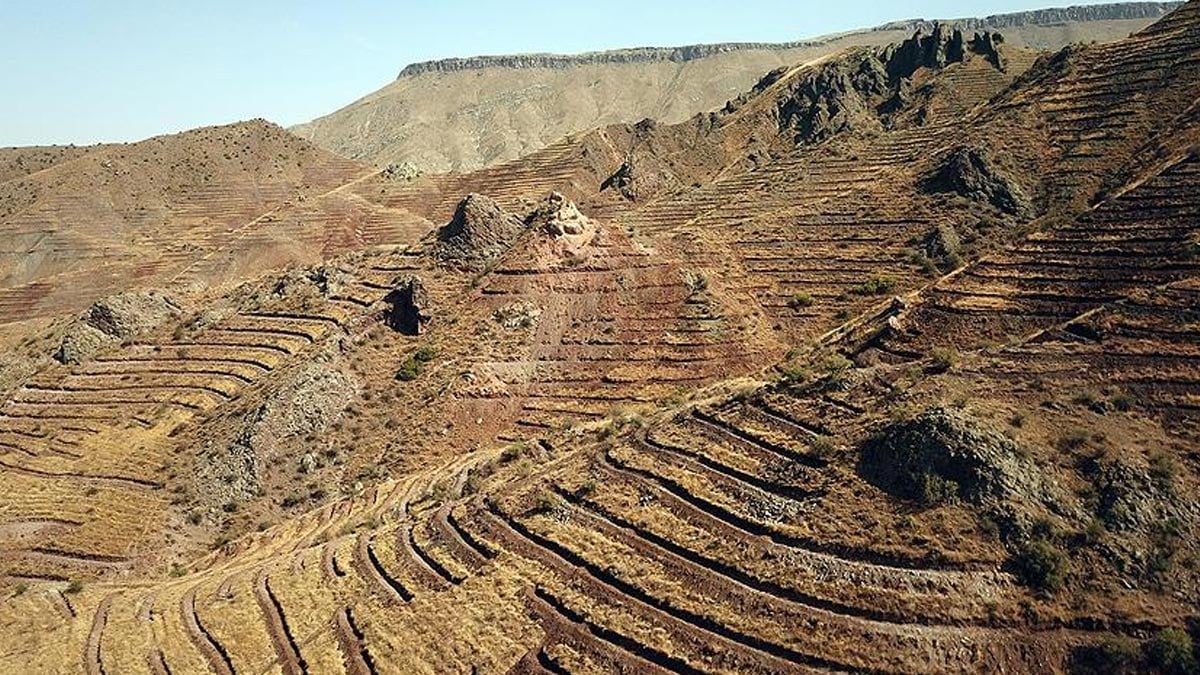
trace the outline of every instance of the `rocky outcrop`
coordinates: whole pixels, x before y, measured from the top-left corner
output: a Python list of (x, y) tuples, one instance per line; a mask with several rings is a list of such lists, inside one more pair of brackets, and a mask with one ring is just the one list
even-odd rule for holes
[(601, 186), (601, 191), (610, 190), (614, 190), (630, 201), (635, 201), (637, 197), (635, 186), (635, 175), (633, 161), (627, 160), (620, 165), (617, 170), (604, 181)]
[(410, 275), (401, 279), (394, 290), (385, 297), (386, 304), (385, 319), (389, 326), (402, 334), (414, 336), (422, 334), (432, 319), (431, 302), (429, 295), (420, 278), (414, 275)]
[(555, 238), (584, 235), (593, 229), (591, 221), (580, 212), (575, 204), (558, 192), (552, 192), (530, 213), (525, 222), (531, 227), (550, 235)]
[(445, 265), (476, 270), (484, 269), (510, 246), (514, 239), (525, 230), (525, 223), (517, 216), (504, 211), (494, 200), (480, 194), (470, 194), (459, 203), (451, 221), (437, 232), (432, 255)]
[(979, 203), (988, 204), (1005, 213), (1019, 217), (1028, 217), (1032, 215), (1032, 204), (1019, 183), (992, 162), (981, 149), (973, 148), (959, 148), (950, 154), (937, 170), (922, 182), (922, 189), (931, 193), (952, 193)]
[[(969, 39), (961, 30), (937, 23), (930, 31), (919, 30), (904, 42), (878, 50), (862, 50), (823, 65), (806, 77), (789, 85), (789, 90), (779, 97), (776, 115), (780, 131), (794, 133), (796, 143), (818, 143), (846, 130), (881, 124), (884, 117), (897, 113), (907, 106), (911, 97), (909, 79), (922, 68), (939, 69), (977, 56), (987, 59), (994, 67), (1002, 69), (1004, 64), (1000, 48), (1004, 38), (998, 34), (976, 34)], [(759, 82), (748, 97), (760, 94), (779, 80), (782, 71), (776, 71)], [(744, 104), (744, 100), (729, 105), (726, 112), (731, 112)]]
[(277, 465), (305, 468), (307, 455), (288, 456), (304, 445), (303, 440), (319, 434), (341, 418), (346, 408), (357, 394), (359, 387), (357, 382), (330, 363), (313, 363), (289, 376), (271, 396), (248, 413), (233, 439), (224, 447), (210, 447), (202, 464), (199, 484), (211, 502), (218, 505), (248, 499), (260, 493), (269, 467)]
[(181, 312), (179, 305), (171, 298), (161, 293), (149, 291), (123, 293), (98, 300), (76, 320), (63, 339), (55, 355), (55, 359), (62, 363), (74, 364), (106, 346), (136, 337), (180, 316)]
[(424, 175), (420, 168), (410, 162), (390, 163), (381, 173), (383, 177), (394, 181), (404, 183), (413, 181)]
[(1050, 512), (1064, 515), (1073, 511), (1071, 498), (1053, 481), (1052, 476), (1026, 457), (1012, 440), (993, 428), (958, 411), (935, 407), (911, 419), (890, 423), (861, 447), (859, 472), (869, 482), (898, 497), (929, 503), (947, 499), (957, 499), (981, 507), (1015, 533), (1023, 531), (1042, 514)]

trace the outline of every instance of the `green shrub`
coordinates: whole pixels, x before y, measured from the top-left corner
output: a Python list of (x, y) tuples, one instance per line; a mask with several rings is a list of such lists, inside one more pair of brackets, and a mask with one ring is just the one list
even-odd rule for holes
[(1156, 487), (1162, 490), (1169, 492), (1173, 491), (1175, 478), (1177, 473), (1177, 467), (1173, 458), (1168, 455), (1161, 453), (1157, 453), (1150, 458), (1149, 476)]
[(559, 512), (563, 507), (561, 501), (557, 495), (547, 490), (540, 491), (535, 499), (534, 512), (541, 514), (551, 514)]
[(811, 307), (815, 302), (814, 298), (809, 294), (805, 293), (799, 293), (794, 295), (789, 299), (788, 306), (793, 309), (801, 309)]
[(436, 349), (428, 345), (423, 345), (416, 350), (412, 356), (413, 360), (423, 363), (427, 363), (432, 361), (436, 358), (438, 353)]
[(1149, 666), (1156, 671), (1172, 675), (1182, 675), (1195, 672), (1200, 665), (1197, 661), (1191, 638), (1186, 631), (1179, 628), (1167, 628), (1158, 634), (1146, 647), (1146, 656)]
[(1067, 556), (1057, 545), (1046, 539), (1035, 539), (1022, 546), (1013, 558), (1013, 567), (1018, 578), (1026, 585), (1042, 593), (1054, 593), (1064, 588), (1069, 570), (1069, 562)]
[(960, 487), (957, 482), (934, 473), (928, 472), (921, 475), (918, 480), (920, 501), (927, 506), (935, 506), (952, 502), (957, 499)]
[(64, 592), (68, 594), (76, 594), (81, 593), (84, 587), (82, 581), (76, 579), (70, 581)]
[(938, 372), (945, 372), (957, 366), (960, 358), (958, 351), (952, 347), (936, 347), (931, 350), (930, 355), (933, 369)]
[(1098, 645), (1086, 647), (1079, 650), (1074, 657), (1071, 672), (1077, 675), (1131, 675), (1142, 671), (1142, 649), (1137, 640), (1123, 636), (1110, 636)]
[(851, 292), (857, 295), (866, 296), (872, 296), (883, 295), (892, 292), (896, 286), (896, 281), (892, 276), (877, 274), (870, 277), (862, 283), (851, 288)]
[(399, 381), (406, 382), (412, 381), (418, 378), (423, 370), (423, 363), (415, 358), (410, 358), (401, 365), (395, 375), (395, 379)]

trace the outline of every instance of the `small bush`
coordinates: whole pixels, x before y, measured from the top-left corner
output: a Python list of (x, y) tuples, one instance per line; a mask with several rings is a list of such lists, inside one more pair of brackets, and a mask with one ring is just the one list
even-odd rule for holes
[(1089, 440), (1089, 436), (1084, 430), (1076, 430), (1063, 435), (1059, 440), (1058, 447), (1063, 450), (1078, 450), (1086, 445)]
[(955, 481), (930, 472), (922, 475), (919, 480), (919, 498), (923, 505), (931, 507), (952, 502), (958, 498), (960, 486)]
[(1169, 455), (1158, 453), (1150, 458), (1149, 476), (1156, 487), (1162, 490), (1169, 492), (1173, 491), (1177, 468), (1175, 461)]
[(585, 497), (594, 494), (598, 488), (598, 482), (594, 479), (590, 479), (579, 486), (575, 493), (577, 497)]
[(82, 592), (84, 587), (82, 581), (76, 579), (70, 581), (64, 592), (68, 594), (78, 594)]
[(1182, 675), (1195, 672), (1200, 665), (1197, 661), (1192, 641), (1187, 632), (1179, 628), (1167, 628), (1158, 634), (1146, 647), (1146, 658), (1149, 666), (1156, 671), (1172, 675)]
[(805, 293), (799, 293), (794, 295), (789, 299), (788, 306), (795, 310), (811, 307), (815, 302), (814, 298), (809, 294)]
[(18, 582), (14, 589), (14, 596), (20, 596), (24, 594), (28, 591), (28, 584), (25, 582)]
[(1054, 593), (1064, 588), (1069, 570), (1069, 562), (1065, 553), (1052, 542), (1045, 539), (1036, 539), (1024, 545), (1013, 558), (1013, 564), (1016, 575), (1024, 584), (1042, 593)]
[(535, 513), (544, 514), (551, 514), (559, 512), (562, 508), (561, 500), (553, 493), (547, 490), (540, 491), (535, 500), (534, 509)]
[(696, 295), (704, 292), (708, 289), (709, 283), (708, 278), (704, 274), (690, 271), (686, 271), (683, 275), (684, 283), (687, 287), (692, 295)]
[(951, 347), (949, 348), (938, 347), (931, 350), (930, 355), (933, 370), (937, 372), (945, 372), (950, 370), (958, 365), (960, 356), (957, 350)]
[(818, 436), (810, 442), (810, 445), (813, 455), (822, 460), (826, 460), (833, 456), (837, 450), (837, 446), (829, 436)]
[(893, 277), (886, 275), (873, 275), (865, 281), (851, 288), (851, 293), (862, 296), (872, 296), (883, 295), (892, 292), (896, 286), (896, 282)]
[(404, 362), (395, 374), (395, 379), (399, 381), (406, 382), (412, 381), (418, 378), (423, 370), (423, 362), (414, 358), (410, 358)]
[(182, 577), (187, 575), (187, 569), (179, 563), (173, 563), (169, 573), (171, 577), (176, 578)]
[(423, 363), (427, 363), (432, 361), (437, 358), (438, 351), (430, 345), (424, 345), (417, 349), (412, 356), (413, 360)]
[(519, 459), (526, 454), (527, 448), (523, 443), (517, 443), (505, 447), (501, 454), (500, 459), (501, 463), (508, 463)]
[(782, 382), (787, 385), (802, 384), (808, 381), (812, 378), (812, 372), (807, 367), (793, 364), (784, 364), (780, 369), (782, 376)]

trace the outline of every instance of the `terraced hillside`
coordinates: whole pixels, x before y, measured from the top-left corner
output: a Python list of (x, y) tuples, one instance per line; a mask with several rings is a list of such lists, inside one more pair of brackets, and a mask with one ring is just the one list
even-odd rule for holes
[(401, 672), (1191, 672), (1200, 625), (1197, 485), (1197, 231), (1200, 2), (1195, 1), (1125, 41), (1039, 55), (991, 35), (924, 30), (885, 50), (862, 50), (773, 72), (723, 109), (674, 125), (617, 125), (577, 135), (520, 160), (474, 173), (399, 179), (384, 171), (341, 187), (337, 199), (442, 225), (414, 244), (367, 249), (188, 296), (179, 313), (140, 334), (22, 376), (0, 412), (1, 666), (15, 672)]

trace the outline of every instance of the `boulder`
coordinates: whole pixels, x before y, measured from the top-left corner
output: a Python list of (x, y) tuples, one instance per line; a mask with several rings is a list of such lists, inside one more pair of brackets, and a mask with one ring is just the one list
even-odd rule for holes
[(451, 220), (437, 232), (432, 254), (441, 264), (475, 270), (484, 269), (507, 250), (515, 238), (525, 231), (525, 225), (520, 218), (503, 210), (494, 200), (479, 194), (470, 194), (459, 203)]
[(386, 304), (385, 318), (389, 326), (400, 333), (414, 336), (422, 334), (432, 319), (430, 297), (420, 278), (414, 275), (410, 275), (401, 279), (394, 290), (385, 297)]

